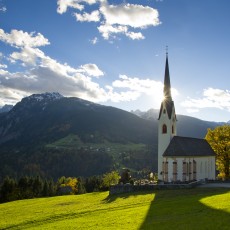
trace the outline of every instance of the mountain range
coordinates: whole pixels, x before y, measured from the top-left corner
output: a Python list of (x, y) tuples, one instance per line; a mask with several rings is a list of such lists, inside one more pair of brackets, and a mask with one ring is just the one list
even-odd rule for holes
[[(157, 134), (158, 130), (157, 125), (158, 111), (152, 109), (147, 112), (135, 111), (129, 112), (112, 107), (98, 104), (78, 98), (70, 97), (71, 98), (64, 97), (58, 93), (45, 93), (43, 94), (35, 94), (24, 98), (14, 106), (5, 110), (0, 112), (0, 180), (7, 175), (18, 177), (22, 175), (39, 175), (47, 177), (57, 178), (61, 176), (89, 176), (101, 174), (111, 170), (118, 170), (124, 167), (128, 167), (134, 172), (147, 170), (156, 171), (157, 163)], [(189, 116), (177, 115), (178, 122), (177, 125), (178, 135), (191, 137), (204, 138), (208, 128), (214, 128), (222, 123), (204, 121)]]

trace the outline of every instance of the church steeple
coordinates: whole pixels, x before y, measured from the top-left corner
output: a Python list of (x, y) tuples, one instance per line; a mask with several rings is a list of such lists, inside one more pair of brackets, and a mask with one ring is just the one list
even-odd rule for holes
[(176, 116), (174, 103), (172, 99), (171, 92), (171, 88), (169, 71), (168, 56), (168, 52), (166, 52), (165, 77), (164, 75), (164, 87), (163, 91), (164, 95), (164, 99), (162, 101), (159, 114), (158, 123), (158, 179), (166, 181), (168, 181), (167, 171), (165, 171), (165, 169), (162, 163), (165, 163), (163, 157), (163, 155), (171, 140), (176, 134), (177, 133), (176, 122)]
[(162, 113), (164, 112), (164, 108), (167, 112), (168, 118), (171, 119), (172, 111), (173, 111), (174, 103), (172, 99), (171, 92), (170, 74), (169, 73), (168, 55), (168, 51), (166, 51), (166, 59), (165, 70), (164, 83), (164, 87), (163, 91), (164, 95), (163, 101), (162, 101), (158, 120), (162, 115)]
[(169, 71), (168, 56), (168, 52), (166, 52), (166, 62), (165, 69), (164, 84), (164, 100), (172, 101), (171, 92), (170, 76)]

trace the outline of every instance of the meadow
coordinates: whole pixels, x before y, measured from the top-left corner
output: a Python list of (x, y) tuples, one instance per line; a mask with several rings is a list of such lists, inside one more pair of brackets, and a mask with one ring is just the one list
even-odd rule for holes
[(112, 229), (116, 230), (123, 229), (185, 229), (229, 229), (230, 221), (230, 191), (226, 188), (197, 188), (193, 189), (171, 190), (160, 190), (153, 193), (133, 193), (109, 196), (109, 192), (92, 193), (80, 195), (74, 195), (45, 198), (30, 199), (0, 204), (0, 229)]

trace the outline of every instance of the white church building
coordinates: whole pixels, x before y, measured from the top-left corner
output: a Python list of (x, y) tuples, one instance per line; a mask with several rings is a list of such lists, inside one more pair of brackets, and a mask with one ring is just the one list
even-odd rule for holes
[(201, 180), (203, 179), (214, 180), (216, 176), (215, 159), (215, 154), (211, 147), (205, 139), (194, 138), (177, 136), (177, 126), (176, 124), (177, 120), (174, 103), (172, 99), (171, 92), (171, 88), (169, 70), (168, 57), (168, 53), (166, 53), (166, 61), (164, 81), (164, 98), (161, 104), (158, 121), (158, 179), (165, 182), (183, 182), (195, 180)]

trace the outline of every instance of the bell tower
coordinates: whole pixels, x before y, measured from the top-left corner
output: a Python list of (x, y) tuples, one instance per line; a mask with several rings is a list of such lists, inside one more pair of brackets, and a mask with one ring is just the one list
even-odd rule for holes
[(174, 103), (172, 99), (171, 92), (171, 88), (169, 71), (168, 56), (168, 52), (166, 52), (165, 77), (164, 75), (164, 90), (163, 88), (164, 97), (161, 103), (161, 104), (158, 121), (158, 179), (161, 180), (167, 181), (167, 171), (164, 167), (168, 165), (166, 161), (163, 165), (163, 154), (166, 149), (168, 146), (173, 136), (175, 136), (177, 132), (176, 123), (176, 116)]

